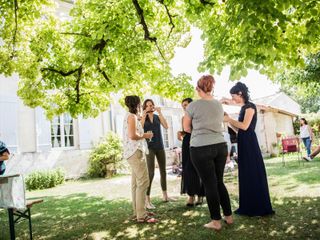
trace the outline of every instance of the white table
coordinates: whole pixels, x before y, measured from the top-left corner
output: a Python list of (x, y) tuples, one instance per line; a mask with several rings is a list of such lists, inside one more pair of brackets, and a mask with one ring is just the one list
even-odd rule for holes
[(23, 176), (19, 174), (14, 174), (10, 175), (4, 175), (0, 176), (0, 208), (8, 209), (9, 221), (10, 235), (10, 239), (13, 240), (15, 239), (15, 228), (14, 230), (15, 218), (14, 220), (15, 211), (24, 210), (27, 208), (26, 200), (25, 195), (25, 186)]

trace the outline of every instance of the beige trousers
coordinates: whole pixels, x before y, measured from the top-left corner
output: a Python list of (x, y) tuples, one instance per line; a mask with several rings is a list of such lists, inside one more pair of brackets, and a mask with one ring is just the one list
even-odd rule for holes
[(136, 215), (138, 219), (139, 218), (143, 218), (145, 217), (147, 213), (145, 208), (145, 204), (146, 192), (149, 185), (149, 177), (145, 157), (141, 150), (137, 150), (129, 159), (128, 157), (128, 162), (131, 168), (132, 174), (131, 188), (132, 192), (132, 203), (134, 215)]

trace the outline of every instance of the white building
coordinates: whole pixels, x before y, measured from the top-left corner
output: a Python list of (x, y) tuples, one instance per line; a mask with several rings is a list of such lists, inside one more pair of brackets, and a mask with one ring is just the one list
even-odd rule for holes
[[(109, 110), (102, 113), (96, 118), (82, 119), (84, 118), (72, 119), (67, 113), (56, 117), (51, 121), (47, 120), (43, 109), (39, 108), (32, 109), (24, 105), (17, 95), (18, 76), (7, 78), (0, 76), (0, 107), (1, 111), (0, 120), (0, 139), (6, 143), (15, 156), (7, 162), (7, 171), (12, 172), (27, 173), (41, 169), (64, 168), (68, 178), (80, 176), (86, 172), (89, 152), (93, 145), (96, 143), (110, 131), (113, 131), (122, 136), (122, 126), (125, 110), (117, 103), (111, 105)], [(176, 138), (176, 132), (181, 129), (181, 117), (183, 113), (180, 104), (165, 100), (159, 97), (152, 97), (156, 105), (162, 107), (162, 111), (169, 124), (169, 130), (162, 129), (165, 148), (169, 150), (180, 144)]]
[[(267, 155), (274, 154), (278, 154), (279, 150), (278, 146), (280, 141), (279, 134), (286, 136), (293, 136), (294, 134), (293, 122), (297, 116), (301, 114), (300, 105), (283, 92), (280, 92), (275, 94), (261, 98), (252, 100), (257, 105), (258, 115), (258, 119), (257, 124), (255, 129), (260, 147), (263, 153)], [(224, 106), (226, 112), (227, 112), (237, 119), (241, 107), (233, 106)]]

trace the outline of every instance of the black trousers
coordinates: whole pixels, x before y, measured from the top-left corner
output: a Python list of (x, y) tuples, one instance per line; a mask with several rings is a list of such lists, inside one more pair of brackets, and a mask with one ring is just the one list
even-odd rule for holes
[(223, 210), (223, 214), (226, 216), (230, 216), (232, 214), (229, 195), (223, 181), (223, 177), (227, 154), (227, 147), (226, 143), (221, 143), (217, 144), (198, 147), (191, 147), (190, 150), (191, 156), (191, 160), (195, 167), (204, 185), (207, 202), (212, 220), (221, 220), (220, 208), (220, 204)]

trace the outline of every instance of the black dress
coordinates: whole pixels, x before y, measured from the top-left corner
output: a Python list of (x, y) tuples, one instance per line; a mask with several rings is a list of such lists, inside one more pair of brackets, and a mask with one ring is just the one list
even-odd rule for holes
[(181, 194), (187, 193), (190, 197), (195, 195), (200, 196), (200, 197), (205, 196), (204, 187), (190, 159), (190, 142), (191, 134), (187, 132), (183, 138), (182, 145), (182, 173), (181, 190)]
[(239, 188), (239, 208), (234, 212), (237, 214), (252, 216), (262, 216), (272, 214), (274, 213), (271, 205), (265, 166), (255, 131), (257, 119), (257, 111), (256, 107), (253, 103), (249, 102), (242, 107), (239, 116), (239, 120), (241, 123), (244, 119), (246, 109), (253, 108), (255, 112), (247, 131), (239, 129), (238, 134), (238, 156)]

